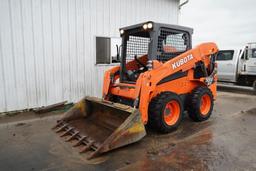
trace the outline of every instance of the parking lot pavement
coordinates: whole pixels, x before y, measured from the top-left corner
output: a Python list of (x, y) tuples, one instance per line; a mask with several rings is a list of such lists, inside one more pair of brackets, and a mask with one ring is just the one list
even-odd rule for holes
[(178, 130), (169, 134), (160, 135), (151, 130), (147, 130), (147, 136), (137, 143), (113, 151), (92, 160), (86, 160), (86, 156), (78, 154), (77, 149), (72, 148), (71, 143), (67, 143), (50, 130), (60, 115), (26, 120), (26, 118), (16, 121), (14, 116), (12, 120), (6, 119), (8, 123), (4, 122), (5, 118), (1, 119), (0, 130), (0, 170), (117, 170), (176, 170), (174, 169), (183, 170), (228, 170), (255, 170), (256, 168), (256, 103), (256, 96), (223, 92), (219, 92), (212, 117), (208, 121), (199, 123), (192, 122), (186, 115)]

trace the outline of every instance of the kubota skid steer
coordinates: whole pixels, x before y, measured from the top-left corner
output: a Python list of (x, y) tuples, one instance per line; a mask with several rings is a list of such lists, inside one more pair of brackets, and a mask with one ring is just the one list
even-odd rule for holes
[(216, 70), (215, 57), (218, 49), (215, 43), (204, 43), (192, 49), (191, 39), (192, 29), (185, 27), (151, 22), (147, 22), (119, 29), (122, 39), (120, 61), (120, 65), (106, 71), (104, 77), (103, 98), (86, 97), (76, 104), (68, 111), (64, 115), (57, 123), (57, 125), (53, 128), (63, 136), (67, 136), (66, 140), (74, 142), (74, 146), (80, 146), (80, 152), (85, 152), (89, 153), (88, 158), (94, 157), (98, 154), (138, 141), (146, 135), (144, 125), (148, 124), (152, 128), (160, 132), (167, 133), (177, 128), (181, 121), (184, 110), (188, 111), (190, 118), (195, 121), (203, 121), (209, 118), (212, 112), (214, 99), (216, 98)]

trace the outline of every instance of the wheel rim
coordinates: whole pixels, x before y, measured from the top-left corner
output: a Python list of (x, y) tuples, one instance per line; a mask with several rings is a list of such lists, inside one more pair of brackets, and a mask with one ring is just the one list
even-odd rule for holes
[(173, 125), (178, 121), (180, 113), (180, 106), (178, 102), (174, 100), (173, 100), (169, 102), (168, 102), (165, 107), (164, 112), (164, 120), (167, 125), (171, 126)]
[(200, 109), (201, 114), (205, 116), (206, 115), (209, 113), (211, 106), (211, 99), (209, 95), (208, 94), (204, 94), (201, 98)]

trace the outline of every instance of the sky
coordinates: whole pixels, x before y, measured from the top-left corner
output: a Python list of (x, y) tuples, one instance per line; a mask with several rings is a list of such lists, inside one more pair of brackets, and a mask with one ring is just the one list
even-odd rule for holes
[(243, 46), (249, 42), (256, 42), (256, 0), (190, 0), (189, 3), (182, 7), (180, 13), (179, 24), (181, 25), (188, 26), (194, 28), (193, 41), (193, 46), (194, 46), (203, 42), (216, 42), (220, 49), (231, 48), (239, 48)]

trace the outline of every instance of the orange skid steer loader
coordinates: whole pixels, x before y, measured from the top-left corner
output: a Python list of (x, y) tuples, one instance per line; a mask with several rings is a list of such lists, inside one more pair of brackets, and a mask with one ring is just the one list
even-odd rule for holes
[(183, 111), (187, 111), (191, 119), (198, 122), (203, 121), (208, 119), (212, 113), (214, 100), (216, 99), (216, 82), (217, 78), (216, 74), (217, 70), (215, 60), (218, 49), (215, 43), (204, 43), (192, 49), (191, 37), (193, 30), (190, 28), (174, 25), (163, 24), (151, 22), (147, 22), (119, 29), (122, 40), (122, 44), (118, 51), (118, 58), (120, 62), (120, 66), (113, 67), (105, 72), (102, 98), (90, 97), (86, 97), (77, 103), (58, 120), (56, 126), (54, 127), (55, 131), (66, 137), (66, 141), (72, 141), (74, 145), (79, 147), (81, 153), (88, 152), (88, 159), (92, 158), (101, 153), (138, 141), (144, 137), (146, 133), (144, 125), (148, 125), (159, 132), (166, 133), (176, 129), (179, 125), (182, 119)]

